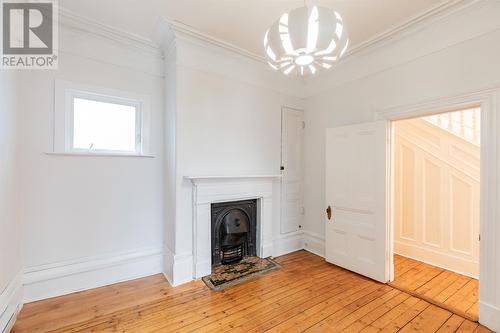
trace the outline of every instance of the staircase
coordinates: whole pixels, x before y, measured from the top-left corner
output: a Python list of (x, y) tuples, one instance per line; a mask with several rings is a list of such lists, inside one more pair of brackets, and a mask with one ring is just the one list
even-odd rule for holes
[(480, 145), (480, 108), (474, 108), (466, 110), (447, 113), (434, 115), (422, 118), (422, 119), (451, 133), (465, 140), (478, 146)]
[(480, 143), (480, 113), (478, 108), (463, 111), (395, 122), (395, 143), (394, 147), (395, 185), (395, 253), (425, 262), (472, 277), (477, 278), (479, 258), (479, 239)]

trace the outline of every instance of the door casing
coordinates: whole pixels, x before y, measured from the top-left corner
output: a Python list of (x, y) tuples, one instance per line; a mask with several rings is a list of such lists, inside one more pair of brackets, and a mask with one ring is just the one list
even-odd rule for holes
[(498, 184), (499, 178), (496, 171), (500, 161), (496, 151), (498, 122), (500, 118), (497, 114), (497, 105), (500, 98), (500, 91), (497, 87), (475, 92), (441, 98), (420, 103), (389, 108), (376, 111), (377, 120), (384, 120), (388, 122), (387, 127), (390, 132), (388, 136), (387, 148), (389, 152), (386, 164), (387, 176), (387, 215), (387, 226), (388, 234), (386, 238), (388, 251), (386, 264), (389, 269), (388, 281), (394, 281), (394, 209), (393, 205), (394, 199), (394, 184), (393, 180), (394, 164), (394, 153), (392, 146), (394, 139), (391, 123), (393, 121), (426, 116), (442, 112), (448, 112), (475, 107), (481, 107), (481, 141), (480, 224), (481, 244), (480, 259), (479, 316), (479, 322), (491, 327), (496, 323), (495, 314), (491, 308), (496, 302), (495, 296), (496, 292), (496, 272), (500, 270), (499, 258), (496, 253), (496, 229), (495, 225), (498, 218), (498, 213), (496, 208), (498, 196), (495, 186), (488, 186), (488, 184)]

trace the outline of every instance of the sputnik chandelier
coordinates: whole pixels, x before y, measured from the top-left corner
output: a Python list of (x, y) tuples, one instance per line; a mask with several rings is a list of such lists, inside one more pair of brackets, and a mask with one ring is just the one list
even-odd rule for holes
[(346, 52), (349, 42), (345, 25), (340, 13), (324, 7), (314, 6), (310, 9), (305, 6), (283, 14), (267, 31), (264, 37), (264, 46), (269, 65), (275, 70), (282, 71), (285, 75), (296, 74), (303, 76), (316, 73), (320, 69), (330, 69)]

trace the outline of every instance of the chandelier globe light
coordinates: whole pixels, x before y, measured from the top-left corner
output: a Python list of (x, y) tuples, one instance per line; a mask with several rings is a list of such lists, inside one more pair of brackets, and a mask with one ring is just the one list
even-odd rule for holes
[(349, 44), (347, 30), (340, 14), (328, 8), (317, 6), (310, 8), (304, 6), (283, 14), (266, 32), (264, 38), (264, 46), (269, 66), (275, 70), (280, 71), (286, 75), (296, 74), (304, 76), (314, 74), (320, 69), (330, 69), (345, 53)]

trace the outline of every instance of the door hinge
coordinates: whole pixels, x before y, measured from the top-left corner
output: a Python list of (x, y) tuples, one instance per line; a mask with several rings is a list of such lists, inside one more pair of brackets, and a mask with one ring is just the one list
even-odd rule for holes
[(305, 129), (306, 125), (305, 121), (302, 121), (302, 129)]
[(304, 215), (305, 215), (305, 207), (302, 206), (301, 209), (301, 214)]
[(281, 171), (284, 171), (285, 169), (284, 165), (283, 167), (282, 165), (280, 168)]
[(481, 235), (479, 233), (478, 237), (478, 241), (481, 241)]

